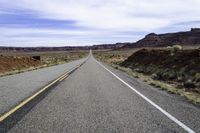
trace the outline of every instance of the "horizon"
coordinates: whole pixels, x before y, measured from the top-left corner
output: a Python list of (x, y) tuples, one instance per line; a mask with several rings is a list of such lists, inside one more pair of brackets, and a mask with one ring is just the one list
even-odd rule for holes
[(143, 38), (145, 35), (153, 32), (159, 34), (164, 33), (184, 31), (188, 31), (192, 28), (196, 28), (200, 27), (200, 8), (197, 6), (200, 5), (200, 1), (196, 0), (188, 0), (184, 1), (178, 0), (161, 1), (157, 0), (150, 1), (144, 0), (116, 0), (103, 1), (101, 0), (91, 0), (86, 2), (82, 0), (73, 1), (59, 0), (56, 1), (46, 0), (41, 1), (37, 0), (0, 0), (0, 46), (5, 47), (54, 47), (77, 46), (88, 46), (106, 44), (111, 44), (127, 42), (135, 42)]
[[(105, 44), (98, 44), (84, 45), (70, 45), (72, 46), (68, 45), (53, 46), (39, 46), (41, 45), (35, 46), (4, 46), (0, 45), (0, 47), (5, 47), (20, 48), (54, 48), (69, 47), (90, 47), (94, 46), (107, 45), (115, 45), (119, 43), (124, 44), (129, 43), (133, 43), (131, 44), (136, 43), (137, 43), (137, 41), (144, 39), (146, 35), (153, 33), (154, 32), (151, 32), (145, 35), (144, 36), (144, 37), (140, 39), (133, 42), (119, 42), (111, 43), (107, 44), (109, 43)], [(174, 33), (189, 32), (192, 30), (191, 29), (200, 29), (200, 28), (190, 28), (190, 29), (191, 30), (184, 31), (169, 32), (171, 33), (168, 34), (172, 33), (172, 34)], [(167, 34), (169, 33), (162, 33), (160, 34), (157, 35), (166, 34)], [(156, 32), (155, 34), (157, 34)]]

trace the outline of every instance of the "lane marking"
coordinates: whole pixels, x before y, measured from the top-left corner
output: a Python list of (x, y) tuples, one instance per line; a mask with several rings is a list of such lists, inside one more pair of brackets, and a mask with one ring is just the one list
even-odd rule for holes
[(183, 123), (181, 122), (169, 113), (163, 109), (155, 103), (149, 99), (144, 95), (131, 86), (123, 80), (120, 78), (115, 74), (99, 62), (95, 59), (96, 62), (102, 67), (106, 70), (116, 78), (119, 80), (131, 89), (137, 94), (140, 96), (149, 103), (156, 108), (171, 120), (177, 124), (181, 127), (186, 131), (189, 133), (195, 133), (195, 131), (194, 131)]
[(26, 104), (32, 100), (46, 90), (53, 85), (59, 81), (62, 81), (63, 80), (70, 75), (70, 73), (78, 68), (88, 60), (88, 59), (87, 57), (85, 61), (84, 61), (79, 65), (73, 68), (67, 72), (66, 72), (56, 79), (51, 82), (51, 83), (47, 85), (37, 92), (20, 103), (16, 106), (12, 108), (12, 109), (5, 113), (1, 116), (0, 117), (0, 122), (1, 122), (11, 115)]
[(51, 83), (40, 90), (33, 95), (28, 98), (19, 104), (9, 111), (0, 117), (0, 122), (1, 122), (16, 111), (30, 101), (43, 92), (48, 88), (55, 83), (61, 78), (64, 76), (62, 76), (52, 82)]
[(60, 82), (64, 80), (65, 78), (69, 76), (69, 74), (66, 75), (58, 81), (60, 81)]

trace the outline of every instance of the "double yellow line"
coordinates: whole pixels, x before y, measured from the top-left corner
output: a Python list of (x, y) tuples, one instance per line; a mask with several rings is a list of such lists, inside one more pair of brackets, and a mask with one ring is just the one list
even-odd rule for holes
[(61, 82), (62, 81), (67, 77), (74, 71), (80, 67), (80, 66), (86, 62), (85, 60), (83, 63), (79, 65), (67, 72), (62, 75), (56, 79), (54, 80), (50, 83), (38, 91), (39, 92), (34, 93), (34, 94), (23, 101), (16, 106), (12, 108), (12, 109), (5, 113), (1, 116), (0, 117), (0, 122), (4, 121), (4, 120), (15, 112), (19, 109), (21, 108), (35, 98), (45, 91), (52, 86), (58, 82)]

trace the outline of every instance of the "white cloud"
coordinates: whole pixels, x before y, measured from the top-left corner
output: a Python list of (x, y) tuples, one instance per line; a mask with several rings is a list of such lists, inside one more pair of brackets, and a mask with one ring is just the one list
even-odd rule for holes
[(73, 20), (77, 21), (79, 26), (84, 26), (98, 28), (133, 28), (144, 30), (150, 30), (168, 25), (175, 22), (189, 20), (200, 19), (200, 7), (199, 9), (200, 1), (198, 0), (168, 0), (166, 1), (156, 0), (98, 0), (47, 0), (2, 0), (7, 5), (22, 8), (34, 10), (38, 12), (39, 17), (51, 18), (52, 19)]
[(46, 29), (26, 28), (0, 28), (0, 44), (6, 46), (61, 46), (66, 45), (70, 46), (79, 45), (85, 46), (83, 45), (89, 45), (107, 43), (113, 43), (113, 39), (115, 43), (116, 42), (123, 42), (126, 37), (127, 42), (128, 41), (132, 41), (132, 39), (140, 39), (138, 38), (142, 36), (126, 35), (121, 35), (121, 32), (117, 33), (116, 31), (112, 31), (86, 30), (72, 30), (52, 29)]
[[(74, 25), (82, 27), (86, 27), (96, 30), (94, 31), (87, 31), (83, 30), (77, 31), (72, 30), (70, 31), (59, 31), (61, 35), (62, 34), (74, 36), (87, 36), (88, 40), (95, 36), (95, 39), (100, 38), (104, 35), (107, 36), (119, 36), (118, 32), (133, 31), (152, 32), (169, 26), (180, 22), (200, 20), (200, 0), (166, 0), (168, 1), (160, 0), (0, 0), (0, 5), (12, 9), (26, 9), (34, 11), (37, 17), (42, 18), (47, 18), (57, 20), (73, 20), (78, 22)], [(42, 33), (45, 34), (58, 33), (58, 31), (53, 30), (49, 30), (45, 31), (40, 29), (31, 29), (32, 32)], [(19, 34), (25, 29), (21, 29), (15, 34)], [(132, 36), (130, 35), (122, 35), (125, 36)], [(95, 41), (91, 39), (91, 42)]]

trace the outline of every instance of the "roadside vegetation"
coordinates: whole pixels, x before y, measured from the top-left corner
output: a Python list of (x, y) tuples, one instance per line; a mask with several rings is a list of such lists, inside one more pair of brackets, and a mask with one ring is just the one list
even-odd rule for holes
[(109, 64), (115, 68), (126, 72), (134, 77), (142, 80), (150, 85), (154, 86), (160, 89), (168, 91), (169, 93), (178, 94), (185, 97), (190, 101), (194, 103), (200, 103), (200, 49), (183, 49), (180, 45), (175, 45), (170, 47), (164, 48), (158, 48), (134, 49), (130, 50), (114, 51), (94, 52), (95, 57), (102, 61)]
[(23, 52), (1, 53), (0, 56), (0, 76), (4, 76), (19, 73), (29, 71), (42, 68), (56, 65), (65, 63), (71, 61), (79, 59), (87, 56), (88, 55), (88, 51), (60, 51), (56, 52)]

